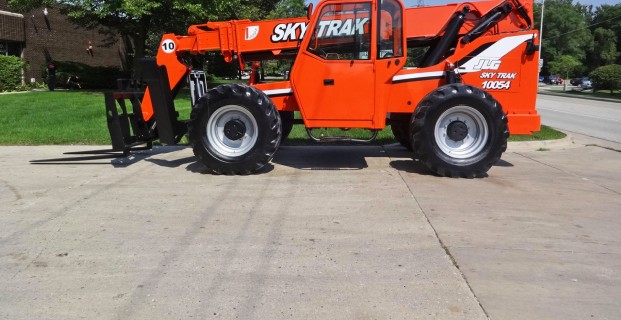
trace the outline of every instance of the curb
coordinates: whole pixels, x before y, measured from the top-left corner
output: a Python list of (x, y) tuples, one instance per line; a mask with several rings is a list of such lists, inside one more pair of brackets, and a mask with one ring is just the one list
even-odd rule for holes
[(567, 135), (561, 139), (550, 140), (532, 141), (520, 141), (508, 142), (507, 152), (513, 152), (536, 151), (546, 151), (554, 149), (563, 149), (579, 147), (584, 146), (581, 144), (576, 142), (574, 138), (573, 133), (561, 131)]
[[(72, 90), (62, 88), (56, 89), (53, 91), (48, 90), (50, 89), (40, 88), (36, 88), (31, 90), (23, 91), (16, 91), (0, 92), (0, 95), (22, 94), (30, 93), (43, 92), (68, 92)], [(73, 90), (76, 91), (78, 90)]]
[(588, 100), (594, 100), (606, 102), (610, 102), (621, 103), (621, 100), (606, 98), (598, 97), (594, 97), (580, 96), (567, 94), (559, 93), (552, 92), (544, 90), (538, 90), (537, 94), (542, 94), (547, 95), (564, 97), (581, 99)]

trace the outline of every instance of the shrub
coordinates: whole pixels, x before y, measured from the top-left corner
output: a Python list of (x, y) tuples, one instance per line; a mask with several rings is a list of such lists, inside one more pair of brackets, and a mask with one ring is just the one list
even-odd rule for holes
[(22, 69), (26, 67), (26, 63), (21, 59), (17, 57), (0, 55), (0, 91), (12, 91), (22, 84)]
[[(56, 86), (66, 88), (68, 87), (67, 82), (70, 76), (77, 76), (82, 89), (111, 89), (116, 88), (117, 83), (115, 79), (131, 77), (129, 73), (121, 70), (117, 67), (93, 67), (79, 62), (61, 61), (55, 62), (56, 68)], [(47, 64), (42, 68), (43, 72), (43, 78), (47, 80)]]
[(612, 94), (613, 90), (621, 90), (621, 65), (613, 64), (600, 67), (596, 69), (590, 73), (589, 78), (591, 79), (594, 90), (610, 90)]

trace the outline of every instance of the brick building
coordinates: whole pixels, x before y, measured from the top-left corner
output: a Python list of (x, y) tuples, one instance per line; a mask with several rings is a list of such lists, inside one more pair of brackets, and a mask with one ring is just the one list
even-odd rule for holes
[(18, 56), (25, 60), (29, 66), (24, 75), (24, 80), (29, 83), (33, 79), (38, 82), (43, 81), (45, 66), (49, 61), (68, 61), (82, 63), (92, 66), (109, 66), (118, 67), (122, 69), (127, 67), (127, 56), (125, 47), (117, 35), (101, 29), (87, 29), (71, 23), (57, 8), (39, 8), (27, 13), (21, 14), (10, 12), (6, 0), (0, 0), (0, 54)]

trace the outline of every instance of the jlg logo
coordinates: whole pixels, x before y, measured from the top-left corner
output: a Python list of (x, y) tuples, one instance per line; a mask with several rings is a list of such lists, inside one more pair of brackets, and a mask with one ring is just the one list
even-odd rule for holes
[(489, 59), (479, 59), (478, 63), (472, 68), (475, 70), (498, 70), (502, 62), (501, 60)]
[[(317, 31), (317, 38), (332, 38), (346, 36), (350, 36), (356, 34), (365, 34), (364, 26), (368, 23), (369, 19), (367, 18), (363, 18), (361, 19), (348, 19), (344, 21), (340, 20), (326, 20), (318, 22)], [(308, 25), (305, 23), (289, 23), (287, 24), (280, 24), (275, 27), (273, 34), (271, 37), (272, 42), (296, 41), (303, 38), (306, 32)]]

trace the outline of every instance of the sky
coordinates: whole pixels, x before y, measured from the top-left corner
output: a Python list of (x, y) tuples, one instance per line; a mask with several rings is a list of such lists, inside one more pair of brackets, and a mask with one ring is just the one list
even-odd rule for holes
[[(619, 0), (580, 0), (576, 1), (584, 5), (589, 5), (598, 6), (604, 4), (608, 4), (613, 5), (619, 3)], [(449, 3), (460, 2), (465, 2), (465, 0), (423, 0), (425, 5), (440, 5)], [(405, 7), (412, 7), (417, 5), (418, 0), (404, 0)], [(320, 0), (306, 0), (306, 3), (312, 3), (316, 4)], [(542, 0), (535, 0), (535, 2), (539, 2)]]

